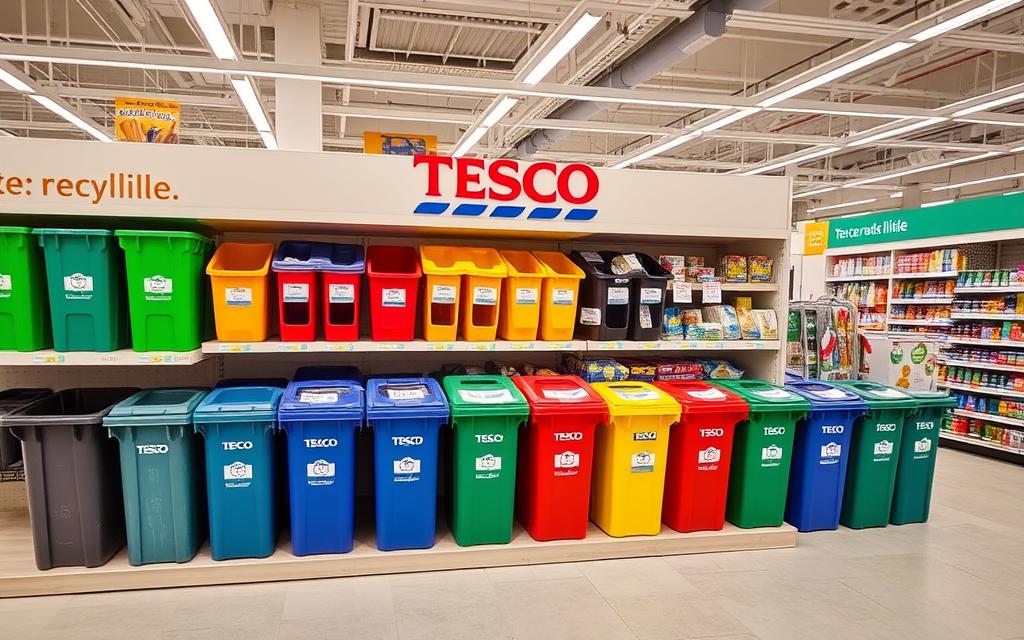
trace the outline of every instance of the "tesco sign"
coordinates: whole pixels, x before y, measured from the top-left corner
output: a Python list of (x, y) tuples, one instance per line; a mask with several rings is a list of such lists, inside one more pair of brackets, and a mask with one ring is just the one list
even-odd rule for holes
[[(434, 155), (415, 155), (413, 159), (413, 168), (425, 167), (425, 181), (424, 198), (431, 198), (416, 205), (414, 213), (426, 215), (481, 216), (500, 218), (517, 218), (523, 216), (527, 219), (583, 221), (593, 219), (599, 211), (588, 206), (599, 193), (600, 181), (596, 172), (588, 165), (576, 163), (559, 166), (551, 162), (526, 163), (511, 159), (498, 159), (489, 162), (479, 158), (458, 158)], [(451, 183), (454, 177), (454, 190), (450, 192), (442, 187)], [(525, 198), (530, 205), (505, 203), (521, 203)]]

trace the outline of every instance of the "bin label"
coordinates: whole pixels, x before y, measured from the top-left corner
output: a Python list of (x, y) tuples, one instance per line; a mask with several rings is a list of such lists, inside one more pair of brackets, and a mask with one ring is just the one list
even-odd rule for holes
[(601, 323), (601, 313), (599, 308), (590, 308), (582, 307), (580, 310), (580, 324), (588, 326), (599, 326)]
[(657, 431), (646, 431), (644, 432), (633, 432), (633, 441), (653, 441), (657, 440)]
[(475, 437), (477, 443), (500, 443), (504, 441), (504, 434), (476, 434)]
[(813, 391), (811, 393), (817, 397), (825, 399), (842, 399), (846, 398), (846, 394), (842, 390), (834, 388), (830, 388), (826, 389)]
[(882, 389), (877, 389), (870, 391), (873, 395), (880, 398), (895, 399), (906, 399), (910, 397), (897, 390), (889, 388)]
[(483, 456), (475, 458), (475, 479), (490, 479), (499, 477), (499, 472), (502, 468), (502, 457), (491, 454), (486, 454)]
[(844, 425), (824, 425), (820, 428), (823, 434), (840, 434), (844, 433), (845, 427)]
[(537, 303), (538, 299), (538, 290), (535, 288), (522, 287), (524, 288), (516, 288), (515, 292), (516, 294), (515, 298), (516, 304), (523, 305), (532, 305)]
[(652, 316), (649, 304), (640, 305), (640, 324), (642, 329), (649, 329), (653, 328)]
[(721, 451), (718, 447), (710, 446), (698, 451), (698, 470), (713, 470), (717, 469), (716, 463), (720, 462), (721, 458)]
[(477, 286), (473, 290), (473, 304), (492, 306), (497, 304), (497, 300), (498, 292), (497, 288)]
[(923, 430), (930, 431), (934, 429), (935, 425), (934, 421), (916, 421), (916, 430)]
[(323, 459), (319, 459), (311, 463), (307, 463), (307, 484), (311, 486), (329, 486), (334, 483), (335, 469), (335, 463)]
[(383, 307), (387, 307), (404, 308), (406, 305), (406, 290), (403, 288), (384, 288), (382, 291), (382, 299), (381, 303)]
[(552, 304), (557, 305), (572, 305), (574, 302), (574, 289), (554, 288), (552, 291)]
[(629, 287), (609, 287), (607, 291), (607, 305), (626, 305), (629, 301)]
[(773, 444), (762, 448), (761, 465), (763, 467), (776, 467), (780, 465), (783, 458), (784, 451), (781, 447), (775, 444)]
[(308, 389), (300, 392), (299, 397), (299, 402), (310, 404), (334, 404), (338, 403), (340, 396), (339, 390), (333, 389)]
[(893, 441), (886, 440), (882, 440), (875, 443), (873, 447), (874, 462), (884, 462), (890, 460), (892, 453), (893, 455), (894, 445)]
[(392, 442), (394, 446), (418, 446), (424, 444), (424, 438), (421, 436), (392, 436)]
[(544, 398), (562, 401), (569, 400), (575, 400), (586, 399), (588, 395), (585, 389), (577, 387), (573, 389), (545, 389), (541, 391)]
[(460, 389), (458, 392), (460, 398), (465, 402), (487, 404), (497, 404), (514, 402), (514, 398), (508, 389), (482, 390), (476, 390)]
[(227, 306), (237, 306), (244, 307), (251, 306), (253, 302), (253, 292), (251, 288), (239, 287), (232, 288), (230, 287), (225, 289), (225, 299)]
[(304, 445), (308, 448), (329, 448), (338, 446), (338, 440), (334, 438), (315, 438), (311, 439), (304, 439)]
[(753, 392), (760, 397), (771, 399), (789, 399), (793, 396), (788, 392), (782, 389), (769, 389), (765, 390), (759, 390)]
[(66, 299), (72, 299), (91, 300), (93, 289), (93, 277), (85, 275), (81, 273), (75, 273), (63, 278)]
[(641, 289), (640, 300), (641, 304), (658, 304), (662, 302), (664, 290), (657, 288), (649, 288), (645, 287)]
[(143, 284), (146, 301), (163, 301), (170, 300), (173, 292), (173, 279), (158, 275), (153, 275), (144, 279)]
[(233, 488), (245, 488), (250, 486), (251, 482), (242, 482), (247, 480), (250, 481), (253, 479), (253, 465), (238, 461), (224, 466), (224, 479), (226, 482), (226, 487)]
[(393, 470), (395, 477), (394, 482), (411, 482), (418, 481), (421, 470), (421, 460), (406, 456), (398, 460), (393, 460)]
[(309, 301), (309, 285), (305, 283), (285, 283), (283, 286), (282, 296), (285, 303), (305, 303)]
[(553, 434), (555, 442), (560, 442), (583, 441), (583, 432), (556, 432)]
[(820, 456), (819, 465), (826, 465), (837, 464), (841, 456), (842, 448), (841, 444), (833, 442), (830, 442), (820, 447)]
[(555, 477), (575, 476), (579, 474), (580, 458), (580, 454), (569, 450), (554, 455), (554, 473)]
[(226, 441), (222, 443), (222, 445), (224, 450), (243, 450), (241, 449), (249, 450), (253, 448), (253, 443), (250, 441)]
[[(926, 454), (930, 452), (932, 448), (932, 442), (930, 438), (926, 437), (921, 439), (914, 442), (914, 454)], [(915, 460), (919, 457), (915, 455)]]
[(431, 289), (431, 303), (450, 304), (455, 304), (456, 300), (456, 286), (448, 285), (433, 285)]
[(421, 387), (417, 387), (413, 388), (388, 388), (385, 390), (389, 399), (394, 401), (397, 400), (401, 401), (406, 400), (420, 400), (426, 398), (426, 391)]
[(328, 291), (329, 303), (334, 304), (354, 303), (355, 299), (355, 285), (351, 284), (329, 284)]
[(632, 455), (630, 461), (632, 473), (646, 473), (654, 471), (655, 459), (655, 453), (645, 451), (641, 451)]
[(613, 388), (613, 391), (622, 399), (631, 401), (654, 400), (658, 400), (662, 398), (657, 392), (651, 389), (643, 389), (630, 391), (625, 389)]
[(711, 388), (709, 389), (694, 391), (687, 391), (688, 395), (694, 398), (705, 400), (719, 400), (726, 397), (724, 393), (720, 390)]
[(136, 446), (138, 454), (142, 455), (159, 454), (164, 454), (168, 453), (169, 449), (168, 445), (164, 444), (144, 444)]
[(12, 289), (12, 278), (10, 274), (0, 274), (0, 298), (6, 298), (10, 297)]

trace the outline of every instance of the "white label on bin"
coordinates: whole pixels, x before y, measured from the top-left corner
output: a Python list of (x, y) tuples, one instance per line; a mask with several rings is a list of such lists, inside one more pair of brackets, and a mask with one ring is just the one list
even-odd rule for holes
[(224, 466), (224, 481), (250, 480), (253, 478), (253, 465), (238, 461)]
[(755, 394), (763, 398), (776, 399), (789, 399), (793, 396), (788, 392), (782, 389), (769, 389), (767, 390), (760, 390), (754, 391)]
[(491, 404), (509, 403), (515, 400), (508, 389), (482, 390), (473, 390), (461, 389), (457, 392), (463, 401), (472, 403)]
[(898, 399), (907, 399), (909, 396), (897, 390), (889, 388), (880, 389), (872, 390), (872, 394), (879, 398)]
[(839, 443), (831, 442), (821, 446), (820, 453), (820, 464), (835, 464), (841, 455), (842, 447)]
[(692, 283), (686, 282), (683, 276), (678, 276), (674, 279), (672, 288), (673, 292), (673, 303), (683, 303), (687, 304), (692, 303)]
[(646, 473), (654, 471), (655, 459), (655, 453), (645, 451), (641, 451), (632, 455), (630, 461), (632, 473)]
[(322, 459), (319, 459), (311, 463), (307, 463), (307, 480), (308, 484), (316, 486), (330, 486), (334, 481), (328, 479), (334, 477), (336, 469), (335, 463)]
[(773, 444), (762, 448), (761, 467), (770, 467), (779, 466), (783, 458), (783, 448), (775, 444)]
[(299, 402), (311, 404), (334, 404), (338, 402), (340, 397), (339, 391), (330, 389), (314, 389), (310, 390), (304, 390), (299, 393)]
[(92, 299), (93, 285), (93, 277), (85, 275), (81, 273), (75, 273), (63, 278), (66, 299), (83, 299), (87, 300)]
[(403, 288), (386, 288), (382, 290), (382, 299), (381, 303), (383, 307), (396, 307), (400, 308), (406, 306), (406, 290)]
[(552, 304), (557, 305), (572, 305), (574, 302), (574, 289), (554, 288), (552, 291)]
[(827, 389), (814, 391), (810, 392), (817, 397), (827, 399), (842, 399), (846, 398), (846, 394), (842, 390), (834, 388), (829, 388)]
[(724, 393), (717, 389), (703, 389), (705, 390), (689, 391), (686, 393), (691, 397), (703, 400), (719, 400), (726, 397)]
[(649, 305), (640, 305), (640, 322), (641, 328), (648, 329), (653, 328), (652, 321), (652, 317), (651, 310)]
[(875, 443), (873, 447), (874, 459), (875, 462), (887, 461), (893, 453), (894, 447), (894, 441), (882, 440)]
[(354, 303), (355, 299), (355, 285), (351, 284), (330, 284), (328, 288), (329, 299), (329, 303), (333, 304)]
[(532, 305), (537, 303), (538, 299), (538, 290), (535, 288), (522, 287), (520, 288), (516, 288), (515, 295), (516, 304), (523, 305)]
[(925, 437), (921, 439), (914, 442), (914, 454), (925, 454), (930, 452), (932, 448), (932, 442), (930, 438)]
[(0, 292), (8, 292), (12, 290), (12, 278), (10, 274), (0, 274)]
[(426, 396), (424, 389), (419, 387), (415, 388), (386, 388), (386, 394), (390, 400), (417, 400), (424, 399)]
[[(499, 456), (495, 456), (492, 454), (486, 454), (483, 456), (475, 458), (475, 470), (479, 472), (485, 472), (500, 471), (502, 468), (502, 458)], [(481, 477), (478, 473), (477, 478)]]
[[(393, 471), (396, 476), (408, 476), (421, 473), (421, 460), (406, 456), (398, 460), (393, 460)], [(401, 480), (397, 477), (395, 481), (406, 481), (410, 479)]]
[(720, 282), (704, 282), (702, 285), (702, 300), (703, 304), (722, 303), (722, 287)]
[(580, 311), (580, 324), (588, 326), (597, 326), (601, 324), (601, 311), (597, 308), (590, 308), (582, 307)]
[(579, 474), (578, 469), (580, 465), (580, 454), (572, 451), (566, 451), (554, 455), (554, 476), (574, 476)]
[(285, 303), (304, 303), (309, 301), (309, 285), (304, 283), (285, 283), (283, 286), (282, 296)]
[(589, 252), (585, 251), (580, 253), (581, 257), (585, 260), (590, 263), (595, 263), (599, 264), (603, 262), (603, 260), (599, 253), (595, 252)]
[(542, 394), (545, 398), (557, 400), (561, 401), (586, 399), (588, 396), (584, 388), (576, 388), (572, 389), (546, 389), (542, 390)]
[(431, 300), (432, 303), (447, 304), (454, 304), (456, 301), (456, 294), (457, 288), (452, 285), (432, 285)]
[(498, 289), (491, 287), (486, 287), (478, 286), (473, 288), (473, 304), (493, 306), (497, 304)]
[(613, 388), (614, 393), (622, 399), (631, 401), (652, 400), (658, 400), (662, 397), (655, 391), (650, 389), (628, 390), (616, 388)]
[(624, 305), (629, 303), (629, 287), (609, 287), (607, 291), (607, 305)]
[(721, 451), (718, 447), (711, 446), (698, 451), (698, 470), (713, 470), (704, 466), (720, 462), (721, 457)]
[(251, 306), (253, 302), (253, 290), (250, 288), (237, 287), (233, 288), (230, 287), (225, 289), (225, 297), (227, 306)]
[(161, 454), (165, 454), (169, 452), (169, 447), (165, 444), (145, 444), (141, 445), (136, 445), (138, 454), (142, 455)]
[(663, 294), (663, 290), (656, 288), (648, 288), (641, 288), (640, 301), (643, 304), (658, 304), (662, 302)]
[(173, 293), (173, 279), (158, 275), (153, 275), (144, 279), (144, 292), (147, 300), (157, 300), (168, 299), (165, 297)]

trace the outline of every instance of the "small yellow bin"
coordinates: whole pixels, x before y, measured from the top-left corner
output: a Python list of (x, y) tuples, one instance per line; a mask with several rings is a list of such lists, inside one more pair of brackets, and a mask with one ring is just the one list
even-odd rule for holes
[(590, 519), (610, 536), (656, 535), (660, 532), (662, 507), (670, 426), (680, 419), (681, 406), (666, 393), (650, 384), (642, 382), (609, 382), (592, 384), (593, 389), (604, 399), (609, 408), (609, 423), (598, 425), (595, 442), (593, 480), (590, 508)]
[(543, 280), (540, 311), (540, 339), (548, 341), (572, 339), (575, 327), (579, 288), (586, 274), (567, 256), (559, 252), (536, 252), (532, 254), (544, 268), (546, 276)]
[(501, 308), (498, 329), (498, 334), (503, 340), (529, 341), (537, 339), (542, 303), (542, 284), (546, 277), (546, 271), (539, 261), (528, 251), (518, 251), (504, 250), (499, 252), (507, 270), (507, 277), (501, 299)]
[(462, 276), (466, 271), (466, 263), (460, 262), (458, 254), (462, 249), (446, 246), (420, 246), (420, 254), (425, 286), (423, 297), (423, 338), (428, 341), (456, 341), (458, 327), (458, 315)]
[(269, 323), (269, 269), (274, 251), (274, 245), (261, 243), (224, 243), (219, 246), (206, 268), (206, 273), (210, 276), (217, 337), (220, 341), (237, 342), (259, 342), (267, 339)]
[(461, 304), (460, 332), (465, 341), (491, 341), (496, 338), (500, 307), (499, 303), (502, 284), (507, 272), (506, 267), (499, 253), (493, 248), (457, 248), (457, 260), (464, 265), (463, 287), (464, 293)]

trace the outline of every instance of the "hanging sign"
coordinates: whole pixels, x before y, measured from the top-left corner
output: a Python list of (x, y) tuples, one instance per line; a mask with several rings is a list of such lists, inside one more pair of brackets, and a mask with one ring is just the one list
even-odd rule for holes
[(120, 97), (115, 99), (115, 129), (117, 140), (125, 142), (136, 142), (174, 144), (179, 142), (180, 104), (176, 102), (134, 98)]

